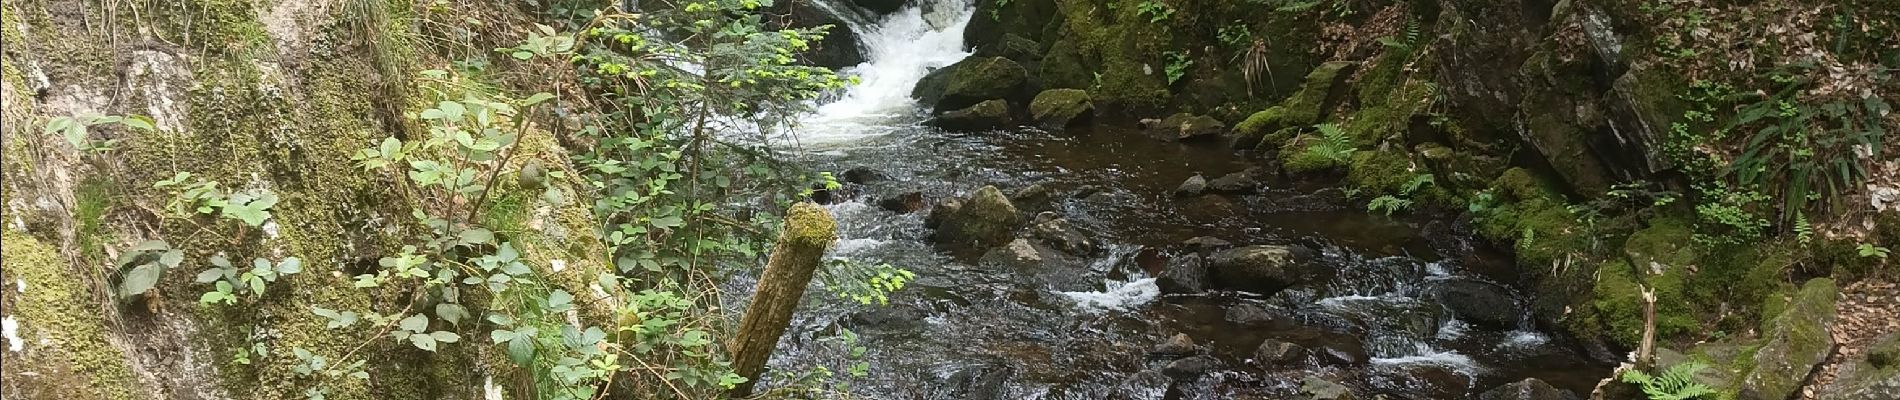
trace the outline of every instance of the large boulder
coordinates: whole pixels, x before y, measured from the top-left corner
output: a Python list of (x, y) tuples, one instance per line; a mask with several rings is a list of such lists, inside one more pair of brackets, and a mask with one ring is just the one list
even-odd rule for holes
[(1260, 183), (1250, 172), (1234, 172), (1219, 177), (1209, 182), (1208, 187), (1209, 192), (1220, 194), (1250, 194), (1255, 192), (1259, 189)]
[(1565, 400), (1571, 398), (1562, 390), (1558, 389), (1543, 381), (1535, 378), (1527, 378), (1520, 381), (1506, 384), (1486, 391), (1479, 395), (1479, 400)]
[(1012, 120), (1008, 104), (1003, 100), (987, 100), (965, 108), (947, 112), (940, 115), (932, 121), (933, 125), (949, 130), (958, 131), (985, 131), (1006, 128), (1012, 125)]
[(983, 263), (995, 264), (1014, 269), (1028, 268), (1040, 265), (1045, 261), (1039, 250), (1027, 240), (1018, 238), (1003, 246), (989, 250), (982, 258)]
[(913, 91), (913, 97), (939, 111), (962, 109), (988, 100), (1005, 99), (1018, 94), (1027, 83), (1027, 71), (1015, 61), (1000, 57), (970, 57), (932, 73), (924, 78)]
[[(775, 3), (769, 12), (773, 15), (783, 16), (776, 20), (774, 25), (785, 28), (807, 28), (830, 25), (824, 38), (810, 45), (811, 49), (799, 55), (813, 65), (836, 69), (840, 69), (857, 65), (866, 61), (866, 57), (858, 47), (856, 33), (850, 30), (847, 23), (842, 19), (810, 1), (786, 1)], [(902, 1), (900, 0), (872, 0), (876, 1)]]
[(1208, 188), (1208, 181), (1202, 174), (1197, 174), (1187, 179), (1172, 192), (1176, 197), (1189, 197), (1201, 195)]
[(935, 220), (936, 230), (933, 238), (941, 243), (982, 247), (992, 247), (1009, 242), (1013, 231), (1024, 222), (1024, 218), (1000, 190), (993, 186), (986, 186), (976, 191), (970, 198), (957, 202), (949, 202), (936, 208), (929, 219)]
[(1215, 252), (1208, 261), (1214, 283), (1224, 287), (1264, 294), (1271, 294), (1292, 285), (1313, 279), (1316, 275), (1307, 265), (1314, 255), (1313, 250), (1298, 245), (1253, 245)]
[(1059, 130), (1086, 123), (1093, 117), (1094, 109), (1087, 92), (1079, 89), (1047, 89), (1037, 95), (1029, 105), (1030, 115), (1035, 124), (1043, 129)]
[(1489, 328), (1498, 329), (1511, 329), (1517, 327), (1520, 318), (1524, 313), (1524, 309), (1510, 293), (1509, 289), (1501, 285), (1480, 281), (1460, 278), (1438, 281), (1432, 286), (1431, 293), (1434, 299), (1452, 312), (1458, 319)]
[(1786, 399), (1803, 385), (1814, 366), (1824, 361), (1833, 350), (1832, 326), (1836, 317), (1835, 301), (1839, 292), (1830, 278), (1817, 278), (1807, 282), (1788, 303), (1781, 314), (1766, 322), (1763, 327), (1763, 341), (1753, 357), (1755, 368), (1743, 376), (1738, 398), (1746, 400)]
[(1216, 137), (1226, 132), (1226, 126), (1218, 120), (1212, 117), (1187, 113), (1178, 113), (1161, 120), (1149, 133), (1159, 139), (1185, 141)]
[[(1301, 89), (1282, 103), (1253, 114), (1235, 126), (1230, 138), (1231, 143), (1235, 148), (1248, 149), (1261, 144), (1261, 139), (1270, 134), (1286, 128), (1307, 126), (1320, 122), (1328, 111), (1339, 101), (1347, 80), (1351, 75), (1356, 63), (1347, 61), (1335, 61), (1322, 64), (1307, 75)], [(1277, 147), (1281, 143), (1272, 143), (1270, 147)]]

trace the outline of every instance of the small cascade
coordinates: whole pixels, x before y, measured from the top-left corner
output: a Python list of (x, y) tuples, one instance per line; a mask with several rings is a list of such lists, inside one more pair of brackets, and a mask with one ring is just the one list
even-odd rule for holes
[(920, 108), (909, 95), (916, 83), (932, 70), (960, 61), (971, 53), (964, 50), (963, 31), (975, 10), (970, 0), (923, 0), (869, 23), (849, 6), (826, 1), (818, 1), (821, 6), (843, 19), (858, 36), (867, 61), (842, 72), (859, 78), (860, 82), (834, 101), (820, 105), (815, 112), (803, 119), (798, 139), (806, 145), (847, 145), (862, 139), (884, 135), (918, 122)]

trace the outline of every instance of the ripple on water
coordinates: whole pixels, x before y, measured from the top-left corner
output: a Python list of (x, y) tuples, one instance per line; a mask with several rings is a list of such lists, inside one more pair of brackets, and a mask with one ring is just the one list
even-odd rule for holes
[(1078, 308), (1084, 311), (1094, 313), (1103, 313), (1111, 311), (1129, 311), (1152, 301), (1161, 294), (1154, 278), (1143, 278), (1100, 292), (1058, 292), (1076, 303)]

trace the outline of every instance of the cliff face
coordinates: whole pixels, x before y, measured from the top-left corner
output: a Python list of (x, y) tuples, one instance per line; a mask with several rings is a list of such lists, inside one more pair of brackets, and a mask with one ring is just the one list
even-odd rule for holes
[[(363, 309), (408, 296), (353, 288), (348, 276), (361, 273), (397, 250), (405, 233), (419, 228), (408, 218), (418, 199), (394, 189), (402, 177), (363, 172), (350, 157), (388, 137), (416, 135), (412, 114), (452, 89), (415, 78), (425, 69), (449, 69), (465, 57), (516, 44), (535, 29), (524, 11), (507, 2), (412, 3), (408, 1), (333, 0), (299, 1), (230, 0), (92, 2), (54, 0), (6, 0), (3, 6), (5, 46), (0, 94), (5, 104), (5, 207), (4, 308), (10, 335), (4, 379), (8, 398), (136, 399), (305, 398), (315, 379), (299, 373), (291, 348), (335, 355), (361, 348), (360, 340), (331, 331), (312, 308)], [(430, 353), (411, 348), (370, 356), (365, 369), (373, 378), (329, 387), (327, 398), (482, 398), (485, 380), (502, 379), (514, 368), (487, 346), (457, 346)], [(564, 271), (539, 271), (578, 294), (603, 267), (591, 213), (572, 202), (558, 203), (496, 189), (511, 206), (484, 219), (514, 229), (523, 245), (546, 248), (537, 254), (573, 254)], [(166, 218), (172, 194), (153, 185), (183, 171), (249, 193), (270, 193), (283, 200), (259, 228), (208, 218)], [(301, 258), (306, 271), (274, 281), (269, 290), (231, 305), (203, 305), (198, 300), (211, 286), (192, 282), (213, 254), (235, 260)], [(134, 243), (162, 238), (184, 253), (186, 262), (162, 274), (153, 295), (120, 300), (113, 289), (124, 277), (115, 260)], [(42, 127), (59, 116), (90, 115), (148, 115), (154, 130), (94, 125), (84, 150)], [(565, 166), (566, 152), (545, 135), (526, 140), (511, 170), (530, 159), (545, 159), (544, 165)], [(529, 64), (498, 63), (483, 69), (492, 74), (527, 74)], [(551, 79), (502, 83), (535, 89), (553, 84)]]

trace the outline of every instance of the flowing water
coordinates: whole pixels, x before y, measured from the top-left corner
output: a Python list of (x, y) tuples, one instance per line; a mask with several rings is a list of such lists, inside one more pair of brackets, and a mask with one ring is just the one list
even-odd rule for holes
[[(840, 301), (815, 287), (782, 341), (772, 366), (778, 371), (805, 371), (821, 366), (845, 375), (850, 348), (834, 339), (844, 329), (855, 333), (868, 368), (864, 377), (851, 379), (853, 392), (880, 399), (1162, 399), (1285, 398), (1297, 394), (1304, 379), (1314, 377), (1397, 398), (1465, 398), (1501, 384), (1532, 376), (1581, 394), (1608, 370), (1522, 322), (1515, 328), (1480, 328), (1462, 321), (1431, 298), (1434, 286), (1453, 281), (1515, 282), (1508, 264), (1469, 243), (1445, 222), (1388, 219), (1345, 207), (1338, 190), (1277, 183), (1259, 195), (1174, 198), (1168, 192), (1195, 172), (1211, 177), (1246, 169), (1251, 163), (1222, 148), (1157, 141), (1115, 129), (1059, 133), (1028, 130), (962, 134), (921, 126), (928, 112), (908, 98), (913, 84), (930, 70), (966, 58), (960, 33), (973, 14), (968, 0), (922, 0), (928, 3), (854, 25), (869, 61), (848, 71), (864, 82), (822, 106), (804, 121), (797, 138), (809, 163), (826, 171), (868, 166), (885, 177), (846, 189), (842, 201), (827, 207), (840, 222), (841, 237), (831, 256), (866, 263), (887, 263), (914, 271), (918, 278), (882, 307)], [(1059, 257), (1026, 269), (981, 263), (975, 254), (937, 248), (928, 241), (923, 212), (900, 214), (877, 207), (876, 199), (916, 191), (932, 199), (964, 196), (985, 184), (1011, 191), (1038, 184), (1053, 194), (1047, 204), (1017, 204), (1060, 214), (1100, 245), (1096, 255)], [(1338, 272), (1329, 280), (1267, 296), (1228, 292), (1186, 296), (1162, 296), (1148, 273), (1160, 259), (1189, 252), (1183, 240), (1208, 235), (1239, 244), (1303, 244), (1320, 250), (1316, 262)], [(1162, 370), (1172, 358), (1149, 354), (1156, 345), (1181, 332), (1192, 338), (1218, 364), (1204, 375), (1172, 379), (1144, 371)], [(1302, 363), (1259, 363), (1250, 360), (1256, 346), (1271, 338), (1314, 350)], [(731, 289), (744, 292), (753, 283), (739, 278)], [(834, 13), (850, 5), (826, 4)], [(767, 387), (787, 378), (767, 377)]]

